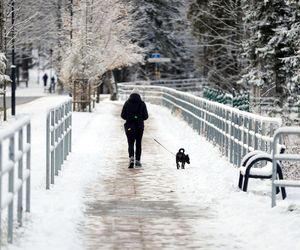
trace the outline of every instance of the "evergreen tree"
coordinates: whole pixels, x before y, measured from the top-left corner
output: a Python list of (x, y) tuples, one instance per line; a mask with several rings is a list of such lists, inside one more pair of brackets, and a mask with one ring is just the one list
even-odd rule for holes
[[(194, 70), (193, 63), (193, 57), (190, 49), (188, 48), (186, 39), (188, 31), (188, 26), (186, 16), (186, 1), (176, 0), (166, 1), (168, 0), (132, 0), (132, 13), (134, 24), (133, 29), (130, 33), (131, 39), (138, 42), (138, 43), (145, 51), (148, 57), (156, 50), (164, 57), (171, 58), (172, 62), (169, 64), (162, 64), (161, 66), (163, 74), (162, 73), (162, 78), (174, 78), (187, 77), (192, 74)], [(139, 77), (144, 78), (151, 78), (152, 73), (150, 67), (152, 66), (148, 64), (144, 67), (139, 68)]]
[(243, 78), (251, 85), (261, 86), (263, 90), (263, 95), (270, 95), (274, 93), (282, 99), (288, 96), (289, 92), (294, 88), (298, 81), (299, 57), (300, 12), (298, 1), (278, 0), (269, 1), (255, 0), (251, 2), (244, 1), (245, 17), (245, 22), (247, 29), (247, 38), (244, 44), (245, 54), (250, 63), (246, 73)]

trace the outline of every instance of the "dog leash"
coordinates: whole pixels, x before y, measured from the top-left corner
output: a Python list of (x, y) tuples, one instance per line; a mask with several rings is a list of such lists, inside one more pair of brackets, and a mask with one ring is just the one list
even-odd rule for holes
[(152, 137), (156, 143), (157, 143), (167, 151), (173, 155), (176, 156), (175, 154), (170, 151), (157, 140), (153, 137)]

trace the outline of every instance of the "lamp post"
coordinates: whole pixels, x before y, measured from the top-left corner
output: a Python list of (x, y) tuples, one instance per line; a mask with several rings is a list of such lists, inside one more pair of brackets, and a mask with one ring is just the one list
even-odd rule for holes
[(15, 91), (16, 93), (16, 83), (15, 78), (16, 74), (15, 69), (16, 69), (15, 62), (15, 39), (14, 35), (15, 29), (15, 11), (14, 13), (15, 5), (15, 0), (11, 0), (11, 8), (12, 14), (11, 19), (12, 27), (11, 31), (12, 37), (12, 47), (11, 54), (12, 58), (11, 63), (11, 78), (12, 82), (11, 87), (11, 115), (14, 116), (15, 116), (16, 112), (15, 110), (16, 102)]
[(72, 28), (73, 30), (73, 0), (70, 0), (70, 39), (71, 45), (72, 47), (73, 32)]
[(52, 93), (52, 81), (51, 83), (52, 79), (52, 65), (53, 61), (52, 60), (53, 51), (54, 50), (50, 49), (50, 83), (49, 92)]
[(53, 51), (54, 50), (50, 49), (50, 79), (52, 76), (52, 59)]

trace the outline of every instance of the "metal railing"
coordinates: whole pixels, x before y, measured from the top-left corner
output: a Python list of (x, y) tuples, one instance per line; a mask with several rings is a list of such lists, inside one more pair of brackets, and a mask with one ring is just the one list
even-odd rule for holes
[(63, 163), (67, 156), (71, 152), (72, 134), (72, 100), (70, 99), (52, 109), (47, 112), (46, 131), (46, 189), (50, 189), (50, 184), (54, 184), (55, 175), (58, 175), (59, 171)]
[(240, 166), (241, 159), (247, 152), (255, 150), (261, 150), (270, 153), (272, 148), (274, 131), (281, 126), (281, 119), (260, 116), (234, 108), (183, 92), (169, 88), (156, 86), (141, 86), (125, 84), (118, 84), (119, 94), (120, 99), (126, 100), (134, 87), (138, 88), (144, 101), (163, 105), (173, 110), (175, 109), (180, 110), (183, 117), (198, 133), (206, 137), (209, 141), (218, 146), (220, 151), (228, 158), (230, 162), (236, 166)]
[(204, 84), (202, 78), (189, 78), (185, 79), (165, 79), (155, 80), (143, 81), (127, 82), (121, 83), (119, 84), (126, 85), (142, 85), (161, 86), (173, 88), (179, 90), (192, 90), (201, 92), (203, 89)]
[(300, 187), (300, 180), (280, 180), (276, 179), (277, 171), (277, 161), (300, 161), (300, 155), (298, 154), (289, 154), (285, 153), (281, 154), (278, 154), (278, 150), (277, 148), (282, 139), (283, 136), (294, 135), (300, 135), (300, 128), (298, 127), (282, 127), (275, 131), (274, 138), (274, 140), (272, 154), (272, 160), (273, 164), (272, 173), (272, 201), (271, 205), (272, 207), (276, 206), (276, 187)]
[[(18, 119), (7, 129), (0, 134), (0, 196), (0, 243), (2, 243), (2, 236), (3, 222), (7, 222), (7, 241), (12, 244), (13, 240), (14, 214), (16, 209), (17, 216), (16, 216), (19, 226), (22, 226), (23, 212), (23, 204), (25, 201), (25, 211), (30, 213), (30, 180), (31, 158), (31, 128), (30, 119), (24, 116)], [(3, 212), (7, 209), (7, 220), (3, 220), (4, 218)], [(25, 199), (24, 201), (23, 193), (24, 183), (26, 183), (25, 192)], [(18, 202), (15, 209), (15, 202)]]

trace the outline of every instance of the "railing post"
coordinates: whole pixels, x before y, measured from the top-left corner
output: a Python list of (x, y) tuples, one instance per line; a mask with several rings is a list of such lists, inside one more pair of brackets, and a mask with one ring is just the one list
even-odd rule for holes
[[(12, 200), (8, 206), (8, 242), (11, 243), (13, 242), (13, 214), (14, 204), (14, 200)], [(12, 134), (9, 139), (9, 159), (15, 166), (15, 141), (14, 134)], [(13, 197), (14, 189), (14, 166), (9, 172), (9, 176), (8, 191)]]
[(242, 115), (238, 115), (238, 123), (237, 121), (238, 128), (237, 133), (238, 131), (238, 141), (237, 148), (238, 146), (237, 155), (237, 166), (240, 166), (240, 163), (242, 155), (242, 148), (241, 144), (242, 140), (242, 132), (240, 126), (241, 128), (241, 124), (243, 124), (243, 117)]
[[(266, 143), (262, 137), (261, 142), (260, 150), (269, 152), (269, 153), (271, 152), (267, 149), (266, 144)], [(264, 136), (265, 136), (266, 132), (266, 129), (265, 124), (266, 123), (262, 122), (261, 129), (261, 135)]]
[(254, 133), (255, 131), (254, 140), (254, 149), (257, 150), (258, 148), (258, 139), (257, 135), (259, 132), (259, 121), (255, 120), (255, 124)]
[(233, 144), (234, 146), (233, 151), (234, 155), (233, 159), (233, 163), (236, 167), (237, 163), (237, 144), (236, 140), (238, 139), (238, 134), (236, 126), (238, 122), (236, 121), (238, 121), (237, 116), (238, 115), (234, 113), (234, 121), (233, 119), (234, 123), (233, 129), (234, 135), (233, 133), (234, 140), (234, 144)]
[(243, 146), (242, 157), (248, 153), (247, 150), (249, 150), (245, 148), (245, 145), (247, 145), (247, 140), (249, 129), (249, 124), (248, 117), (244, 117), (243, 127), (248, 131), (245, 131), (244, 129), (243, 134)]
[(54, 146), (55, 142), (55, 113), (53, 109), (50, 113), (51, 127), (50, 133), (51, 153), (50, 157), (51, 161), (51, 166), (50, 164), (51, 170), (51, 184), (54, 184), (54, 175), (56, 174), (55, 171), (55, 150)]
[(230, 163), (234, 163), (234, 140), (233, 142), (234, 134), (234, 113), (232, 112), (230, 112)]
[(225, 131), (226, 135), (225, 140), (225, 154), (228, 159), (230, 159), (230, 154), (229, 156), (230, 151), (229, 147), (230, 145), (229, 140), (230, 142), (230, 138), (227, 136), (230, 136), (230, 127), (228, 123), (230, 121), (229, 117), (230, 111), (226, 111), (225, 109), (225, 116), (226, 120), (225, 125)]
[(51, 113), (49, 113), (47, 114), (46, 123), (46, 189), (50, 189), (50, 119)]
[(55, 125), (54, 132), (55, 130), (54, 135), (54, 146), (55, 158), (54, 162), (55, 170), (55, 175), (59, 176), (57, 175), (59, 174), (58, 170), (59, 170), (58, 166), (59, 154), (57, 145), (58, 141), (58, 128), (57, 130), (58, 122), (58, 111), (57, 108), (54, 112), (54, 120), (55, 118), (54, 127)]
[[(26, 184), (26, 212), (30, 212), (31, 206), (30, 208), (31, 194), (31, 173), (27, 179)], [(27, 152), (26, 157), (26, 168), (29, 173), (31, 172), (31, 146)], [(31, 145), (31, 124), (29, 123), (26, 128), (26, 139), (27, 145)]]
[[(22, 204), (23, 198), (23, 184), (19, 189), (18, 193), (17, 202), (17, 220), (20, 226), (22, 226), (22, 218), (23, 208)], [(18, 178), (21, 183), (23, 182), (23, 157), (20, 158), (18, 162)], [(19, 130), (18, 141), (18, 149), (23, 155), (23, 128)]]

